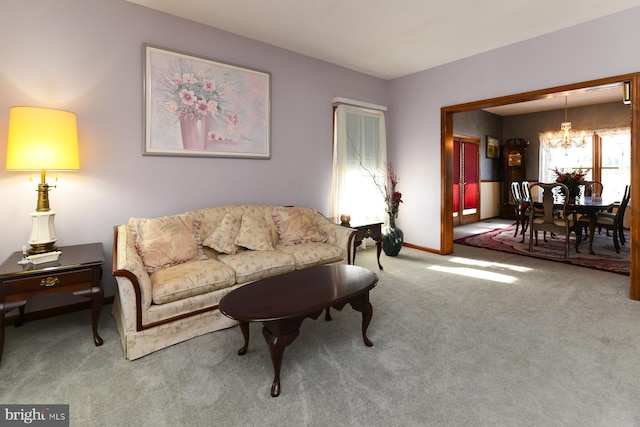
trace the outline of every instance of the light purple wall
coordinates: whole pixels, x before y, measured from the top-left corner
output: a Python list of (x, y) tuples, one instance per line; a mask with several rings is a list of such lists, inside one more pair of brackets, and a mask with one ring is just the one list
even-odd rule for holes
[(640, 6), (624, 12), (462, 60), (395, 80), (389, 81), (388, 117), (389, 158), (393, 160), (400, 179), (399, 189), (403, 194), (403, 204), (397, 224), (405, 232), (405, 241), (428, 248), (440, 249), (440, 170), (440, 111), (442, 107), (595, 79), (640, 71), (640, 57), (637, 53), (637, 42), (640, 38)]
[[(27, 242), (30, 226), (29, 212), (35, 209), (37, 174), (30, 183), (27, 174), (4, 171), (9, 108), (17, 104), (66, 109), (77, 113), (81, 155), (81, 171), (60, 175), (58, 186), (50, 195), (52, 208), (56, 211), (56, 228), (61, 246), (102, 240), (108, 259), (104, 272), (109, 273), (113, 225), (127, 222), (129, 217), (166, 215), (203, 207), (240, 202), (311, 206), (324, 213), (329, 212), (332, 141), (332, 98), (338, 96), (385, 105), (387, 82), (288, 51), (118, 0), (3, 0), (0, 6), (0, 37), (3, 46), (0, 64), (0, 205), (0, 261)], [(142, 43), (149, 43), (271, 73), (272, 120), (271, 125), (272, 156), (270, 160), (158, 157), (142, 156)], [(105, 273), (109, 288), (113, 280)]]
[[(106, 272), (109, 268), (113, 225), (125, 222), (130, 216), (156, 216), (227, 203), (248, 202), (313, 206), (323, 212), (328, 212), (331, 175), (331, 97), (340, 96), (388, 106), (389, 159), (393, 160), (400, 178), (399, 190), (405, 197), (397, 224), (405, 230), (405, 241), (429, 248), (439, 249), (440, 195), (440, 107), (614, 75), (640, 71), (640, 60), (633, 41), (640, 40), (640, 8), (387, 82), (271, 46), (157, 12), (119, 0), (4, 0), (0, 5), (0, 39), (4, 40), (0, 65), (0, 135), (6, 135), (9, 106), (32, 105), (72, 110), (78, 115), (82, 170), (62, 175), (51, 195), (52, 208), (57, 211), (56, 224), (60, 245), (103, 241), (107, 255)], [(146, 42), (272, 73), (272, 160), (213, 159), (142, 156), (142, 44)], [(30, 227), (29, 212), (35, 208), (35, 184), (23, 173), (7, 172), (0, 166), (0, 260), (26, 243)], [(5, 142), (0, 145), (0, 164), (5, 165)], [(114, 285), (106, 274), (108, 287)]]

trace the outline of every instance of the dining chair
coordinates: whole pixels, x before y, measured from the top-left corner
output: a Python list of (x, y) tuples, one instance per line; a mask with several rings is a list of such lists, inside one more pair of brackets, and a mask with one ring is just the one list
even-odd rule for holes
[(539, 203), (531, 203), (529, 223), (530, 236), (529, 237), (529, 252), (532, 252), (534, 237), (535, 239), (535, 244), (538, 245), (538, 231), (549, 232), (553, 235), (562, 234), (565, 236), (565, 248), (564, 257), (567, 258), (569, 254), (570, 235), (572, 231), (576, 234), (576, 251), (578, 251), (578, 245), (581, 239), (580, 234), (572, 217), (573, 213), (568, 212), (567, 209), (569, 190), (567, 186), (561, 183), (535, 183), (530, 186), (532, 194), (536, 189), (539, 197), (542, 201)]
[(590, 193), (593, 197), (602, 197), (603, 191), (603, 186), (602, 182), (595, 180), (593, 181), (585, 181), (583, 188), (583, 196), (586, 197), (589, 189), (591, 190)]
[(528, 181), (522, 181), (521, 185), (523, 201), (530, 202), (531, 198), (530, 191), (530, 185)]
[[(624, 215), (626, 214), (623, 212), (620, 219), (620, 234), (619, 232), (620, 243), (624, 245), (626, 241), (624, 233)], [(631, 193), (631, 187), (628, 185), (626, 185), (623, 197), (626, 195), (628, 199), (627, 203), (625, 207), (625, 212), (629, 208)]]
[(626, 209), (630, 200), (630, 186), (626, 185), (623, 198), (618, 209), (614, 212), (599, 212), (596, 216), (596, 227), (602, 228), (607, 230), (607, 236), (609, 231), (612, 231), (614, 247), (617, 253), (620, 253), (620, 246), (625, 244), (626, 240), (624, 236), (624, 226), (623, 222)]
[(514, 233), (514, 237), (516, 237), (521, 226), (521, 232), (523, 235), (523, 240), (524, 238), (525, 226), (526, 222), (524, 216), (523, 203), (524, 203), (522, 194), (521, 189), (521, 184), (514, 180), (511, 184), (511, 195), (513, 200), (514, 206), (514, 211), (516, 219), (516, 228)]
[(528, 226), (530, 210), (531, 197), (530, 190), (530, 186), (529, 182), (525, 180), (521, 182), (522, 197), (521, 208), (521, 214), (523, 219), (522, 224), (522, 238), (521, 242), (524, 242), (526, 233)]

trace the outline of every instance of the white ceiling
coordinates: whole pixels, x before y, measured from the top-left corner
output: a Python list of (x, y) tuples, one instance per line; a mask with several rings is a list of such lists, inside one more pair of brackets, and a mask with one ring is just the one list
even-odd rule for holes
[[(388, 79), (400, 77), (568, 27), (640, 5), (640, 0), (371, 0), (126, 0), (134, 3), (250, 38), (377, 77)], [(560, 109), (565, 105), (562, 97)]]
[(565, 96), (567, 97), (566, 101), (568, 109), (569, 108), (608, 103), (617, 101), (622, 102), (623, 96), (623, 88), (622, 83), (619, 84), (588, 88), (570, 92), (566, 92), (550, 95), (544, 99), (486, 108), (483, 110), (502, 116), (508, 116), (561, 109), (565, 109)]
[(387, 79), (400, 77), (551, 32), (640, 5), (640, 0), (379, 0), (127, 0), (135, 3), (299, 53), (371, 75)]

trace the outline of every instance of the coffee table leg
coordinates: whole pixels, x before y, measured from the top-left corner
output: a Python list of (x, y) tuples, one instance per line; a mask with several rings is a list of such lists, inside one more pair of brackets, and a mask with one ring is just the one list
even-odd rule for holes
[(244, 344), (242, 348), (238, 350), (238, 355), (242, 355), (246, 354), (248, 348), (249, 336), (249, 329), (248, 322), (240, 321), (239, 320), (239, 325), (244, 338)]
[[(280, 393), (280, 373), (284, 350), (299, 334), (299, 329), (304, 318), (298, 318), (289, 320), (265, 322), (262, 331), (264, 337), (269, 347), (274, 371), (274, 378), (271, 389), (271, 397), (277, 397)], [(321, 312), (319, 312), (311, 318), (317, 318)]]
[(274, 371), (274, 379), (271, 388), (271, 397), (277, 397), (280, 393), (280, 373), (283, 355), (286, 344), (284, 335), (273, 335), (265, 325), (262, 330), (263, 335), (269, 347)]
[(369, 347), (373, 346), (372, 341), (367, 337), (366, 332), (372, 318), (373, 311), (372, 306), (369, 301), (369, 292), (367, 292), (355, 300), (350, 302), (352, 308), (362, 313), (362, 332), (363, 338), (365, 345)]

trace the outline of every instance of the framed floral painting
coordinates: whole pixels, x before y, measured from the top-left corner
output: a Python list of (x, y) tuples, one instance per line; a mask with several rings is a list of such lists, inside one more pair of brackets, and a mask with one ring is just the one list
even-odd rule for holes
[(256, 158), (270, 159), (270, 73), (222, 63), (176, 51), (169, 50), (144, 44), (144, 80), (145, 132), (143, 144), (143, 155), (154, 155)]

